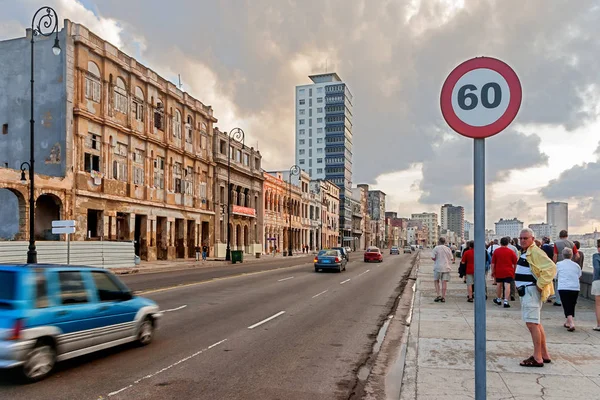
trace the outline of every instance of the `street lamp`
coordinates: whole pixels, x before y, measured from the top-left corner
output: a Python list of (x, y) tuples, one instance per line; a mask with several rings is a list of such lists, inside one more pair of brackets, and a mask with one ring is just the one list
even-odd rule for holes
[(30, 82), (31, 86), (30, 95), (30, 159), (28, 163), (24, 162), (21, 166), (21, 181), (25, 181), (25, 167), (26, 165), (29, 173), (30, 186), (29, 209), (29, 246), (27, 254), (27, 264), (33, 264), (37, 263), (37, 252), (35, 242), (35, 200), (34, 195), (35, 191), (34, 180), (34, 101), (34, 38), (39, 35), (47, 37), (55, 34), (55, 40), (52, 49), (54, 55), (60, 55), (61, 50), (58, 37), (58, 18), (55, 10), (48, 6), (44, 6), (37, 10), (32, 19), (31, 36), (31, 77)]
[(231, 208), (231, 191), (230, 182), (231, 160), (231, 140), (235, 141), (242, 144), (242, 149), (244, 149), (244, 142), (245, 136), (244, 131), (240, 128), (233, 128), (230, 132), (228, 136), (228, 183), (227, 188), (228, 192), (227, 201), (228, 216), (227, 223), (227, 240), (226, 257), (226, 261), (231, 261), (230, 238)]
[(292, 240), (291, 242), (292, 237), (291, 233), (292, 227), (292, 215), (291, 184), (291, 180), (293, 175), (299, 176), (300, 172), (300, 167), (295, 164), (289, 169), (288, 186), (288, 216), (289, 220), (288, 241), (288, 256), (292, 256)]

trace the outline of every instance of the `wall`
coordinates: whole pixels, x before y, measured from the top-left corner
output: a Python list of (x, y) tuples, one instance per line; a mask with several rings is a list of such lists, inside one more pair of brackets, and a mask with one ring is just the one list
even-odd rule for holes
[[(66, 93), (66, 50), (67, 46), (65, 29), (58, 34), (62, 50), (59, 56), (54, 55), (52, 49), (55, 38), (35, 37), (35, 47), (34, 78), (35, 82), (34, 93), (35, 145), (34, 152), (36, 173), (56, 177), (65, 177), (66, 114), (67, 110)], [(28, 161), (30, 157), (30, 57), (30, 39), (24, 37), (0, 42), (0, 116), (0, 125), (8, 124), (8, 134), (0, 134), (0, 167), (19, 169), (22, 161)]]
[(580, 280), (580, 296), (581, 296), (588, 299), (593, 300), (595, 299), (595, 296), (590, 295), (593, 278), (593, 276), (592, 272), (584, 271), (583, 270)]

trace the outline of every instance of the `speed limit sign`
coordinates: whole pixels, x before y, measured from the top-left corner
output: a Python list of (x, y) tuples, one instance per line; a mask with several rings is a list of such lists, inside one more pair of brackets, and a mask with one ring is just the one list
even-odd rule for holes
[(520, 82), (514, 70), (504, 62), (494, 58), (481, 57), (465, 61), (454, 69), (446, 79), (442, 87), (440, 99), (441, 110), (444, 118), (449, 126), (458, 133), (469, 138), (484, 138), (492, 136), (502, 131), (513, 121), (519, 110), (522, 98), (522, 90)]

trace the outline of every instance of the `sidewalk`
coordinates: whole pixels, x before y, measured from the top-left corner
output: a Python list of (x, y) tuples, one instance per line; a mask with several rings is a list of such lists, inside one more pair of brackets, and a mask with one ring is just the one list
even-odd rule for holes
[[(487, 327), (487, 399), (550, 399), (579, 398), (600, 399), (600, 333), (591, 329), (596, 325), (592, 302), (580, 297), (576, 309), (576, 331), (568, 332), (563, 326), (564, 318), (563, 309), (546, 303), (542, 311), (542, 320), (545, 330), (552, 362), (541, 368), (527, 368), (519, 366), (519, 362), (531, 355), (533, 348), (529, 332), (522, 320), (519, 301), (511, 302), (511, 308), (505, 309), (494, 304), (495, 288), (488, 278)], [(420, 265), (417, 277), (413, 316), (410, 326), (400, 398), (404, 400), (414, 399), (449, 400), (474, 399), (474, 303), (467, 303), (466, 286), (455, 271), (452, 274), (445, 303), (434, 303), (433, 263), (430, 250), (421, 251)]]
[[(212, 258), (208, 257), (206, 261), (195, 261), (195, 259), (158, 260), (156, 261), (141, 261), (141, 263), (133, 268), (127, 268), (111, 269), (112, 272), (119, 275), (141, 273), (159, 272), (199, 268), (205, 268), (231, 266), (231, 262), (227, 261), (223, 258)], [(234, 266), (249, 264), (276, 259), (283, 259), (310, 258), (314, 257), (314, 253), (310, 252), (308, 254), (299, 252), (289, 257), (284, 257), (280, 252), (274, 256), (270, 254), (262, 254), (260, 258), (256, 258), (254, 255), (244, 254), (243, 263), (236, 263)]]

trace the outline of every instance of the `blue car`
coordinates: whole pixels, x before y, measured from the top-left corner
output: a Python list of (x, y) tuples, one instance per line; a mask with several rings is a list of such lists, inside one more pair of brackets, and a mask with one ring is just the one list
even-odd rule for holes
[(347, 259), (342, 254), (340, 250), (334, 249), (325, 249), (320, 251), (317, 255), (314, 260), (314, 264), (315, 272), (318, 272), (320, 270), (325, 270), (329, 269), (334, 271), (341, 272), (346, 269)]
[(49, 375), (57, 362), (126, 343), (135, 341), (144, 346), (152, 341), (158, 320), (162, 315), (157, 304), (148, 299), (135, 296), (114, 274), (99, 268), (36, 264), (38, 265), (0, 265), (0, 369), (19, 368), (27, 381), (38, 381)]

